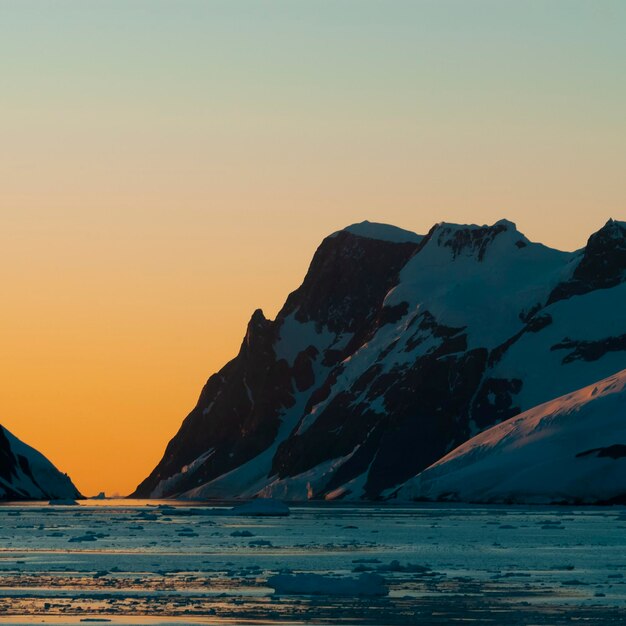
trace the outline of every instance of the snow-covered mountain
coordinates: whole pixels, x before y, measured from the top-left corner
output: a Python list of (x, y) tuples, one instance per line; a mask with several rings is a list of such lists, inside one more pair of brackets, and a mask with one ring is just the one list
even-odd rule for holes
[(580, 502), (584, 503), (615, 502), (626, 503), (626, 369), (599, 382), (541, 405), (480, 433), (411, 480), (399, 491), (398, 498), (405, 499), (459, 500), (473, 502)]
[(0, 425), (0, 500), (61, 499), (72, 499), (82, 497), (67, 475), (62, 473), (46, 458), (36, 450), (21, 441)]
[(353, 225), (326, 238), (317, 250), (301, 287), (291, 294), (275, 320), (267, 320), (259, 309), (252, 316), (239, 354), (207, 382), (196, 405), (166, 449), (163, 459), (133, 495), (145, 497), (233, 498), (260, 495), (293, 500), (312, 498), (378, 498), (386, 495), (480, 431), (560, 395), (579, 389), (624, 368), (626, 357), (626, 224), (610, 220), (580, 251), (567, 254), (530, 241), (504, 219), (490, 226), (437, 224), (424, 237), (391, 226), (367, 223)]

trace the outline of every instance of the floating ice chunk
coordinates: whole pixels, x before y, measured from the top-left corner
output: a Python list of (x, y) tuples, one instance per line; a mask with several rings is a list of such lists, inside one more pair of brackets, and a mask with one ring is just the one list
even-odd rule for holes
[(259, 498), (243, 504), (236, 506), (231, 509), (230, 514), (234, 515), (249, 516), (287, 516), (291, 513), (289, 507), (282, 502), (272, 499)]
[(250, 547), (271, 547), (274, 545), (270, 542), (272, 541), (264, 540), (254, 540), (249, 542)]
[[(222, 510), (213, 508), (197, 507), (192, 508), (174, 507), (158, 507), (160, 511), (163, 515), (184, 517), (199, 516), (213, 516), (223, 514)], [(209, 523), (208, 521), (203, 523)]]
[(376, 568), (380, 571), (399, 572), (404, 572), (425, 573), (431, 570), (429, 567), (416, 564), (408, 563), (406, 565), (402, 565), (398, 560), (393, 560), (387, 565), (381, 565)]
[(87, 534), (80, 536), (76, 536), (69, 539), (68, 542), (90, 542), (97, 541), (98, 539), (97, 535), (91, 534)]
[(155, 521), (159, 519), (157, 515), (153, 513), (145, 511), (140, 511), (140, 512), (136, 514), (136, 518), (139, 519), (146, 521)]
[(274, 589), (276, 594), (293, 595), (318, 595), (341, 596), (382, 596), (387, 595), (388, 591), (384, 578), (376, 574), (364, 573), (357, 577), (339, 577), (303, 573), (301, 574), (280, 574), (272, 576), (268, 579), (268, 586)]
[(232, 537), (253, 537), (254, 535), (253, 533), (247, 530), (237, 530), (230, 533), (231, 538)]

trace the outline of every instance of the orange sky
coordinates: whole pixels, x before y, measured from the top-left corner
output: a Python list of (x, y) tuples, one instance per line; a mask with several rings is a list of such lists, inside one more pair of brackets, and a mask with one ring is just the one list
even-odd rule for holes
[[(5, 298), (0, 312), (1, 372), (4, 383), (0, 401), (1, 422), (16, 434), (45, 453), (64, 471), (68, 471), (83, 492), (90, 494), (100, 491), (127, 493), (150, 471), (187, 412), (193, 407), (205, 379), (236, 354), (252, 310), (260, 306), (273, 317), (289, 292), (299, 285), (315, 248), (324, 235), (358, 218), (382, 219), (424, 232), (432, 221), (451, 216), (440, 209), (436, 217), (407, 203), (393, 211), (351, 210), (336, 218), (326, 216), (316, 221), (296, 212), (276, 215), (267, 201), (267, 221), (243, 214), (225, 225), (223, 216), (191, 210), (174, 213), (169, 224), (159, 210), (136, 221), (135, 227), (114, 228), (109, 218), (97, 219), (91, 212), (64, 222), (60, 213), (48, 222), (33, 216), (24, 227), (4, 231), (0, 258)], [(588, 228), (566, 233), (546, 229), (544, 241), (570, 248), (584, 244), (588, 231), (601, 225), (605, 215)], [(530, 221), (514, 212), (474, 208), (479, 222), (492, 222), (504, 214), (518, 220), (520, 228), (535, 235)], [(173, 196), (161, 199), (162, 203), (176, 202)]]
[(270, 3), (261, 11), (244, 2), (83, 2), (31, 0), (0, 5), (0, 276), (4, 295), (0, 312), (0, 422), (69, 473), (83, 493), (128, 493), (149, 473), (198, 395), (206, 378), (236, 354), (250, 315), (257, 306), (273, 317), (289, 292), (299, 285), (315, 248), (327, 233), (368, 218), (424, 232), (437, 220), (490, 223), (507, 216), (530, 238), (564, 249), (576, 249), (611, 216), (625, 219), (626, 89), (623, 78), (625, 4), (617, 2), (500, 3), (488, 1), (466, 2), (369, 2)]

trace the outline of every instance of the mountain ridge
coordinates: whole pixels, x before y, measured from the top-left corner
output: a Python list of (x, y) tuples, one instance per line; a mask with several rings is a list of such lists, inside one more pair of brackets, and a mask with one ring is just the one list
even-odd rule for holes
[(82, 497), (67, 474), (63, 474), (41, 453), (20, 440), (0, 424), (0, 500), (74, 499)]
[(132, 495), (144, 497), (246, 497), (264, 495), (294, 499), (342, 497), (380, 499), (480, 431), (547, 400), (619, 371), (624, 356), (619, 339), (626, 329), (615, 305), (607, 306), (606, 299), (626, 303), (624, 243), (626, 235), (621, 222), (610, 221), (589, 239), (588, 246), (576, 252), (563, 252), (529, 241), (511, 221), (501, 220), (490, 226), (435, 224), (424, 237), (366, 222), (333, 233), (320, 243), (301, 286), (289, 295), (275, 320), (267, 320), (259, 309), (253, 314), (238, 356), (208, 380), (197, 404), (167, 448), (163, 459)]

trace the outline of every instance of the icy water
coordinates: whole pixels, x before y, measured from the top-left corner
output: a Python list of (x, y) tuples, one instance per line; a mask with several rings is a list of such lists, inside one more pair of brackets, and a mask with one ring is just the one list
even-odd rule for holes
[[(290, 517), (237, 517), (227, 514), (227, 508), (210, 508), (188, 504), (121, 501), (85, 502), (78, 506), (50, 506), (46, 504), (0, 505), (0, 623), (227, 624), (507, 624), (626, 624), (626, 510), (619, 508), (546, 508), (423, 506), (414, 507), (329, 505), (293, 507)], [(386, 596), (276, 594), (267, 579), (281, 571), (353, 578), (372, 572), (383, 577), (389, 591)]]

